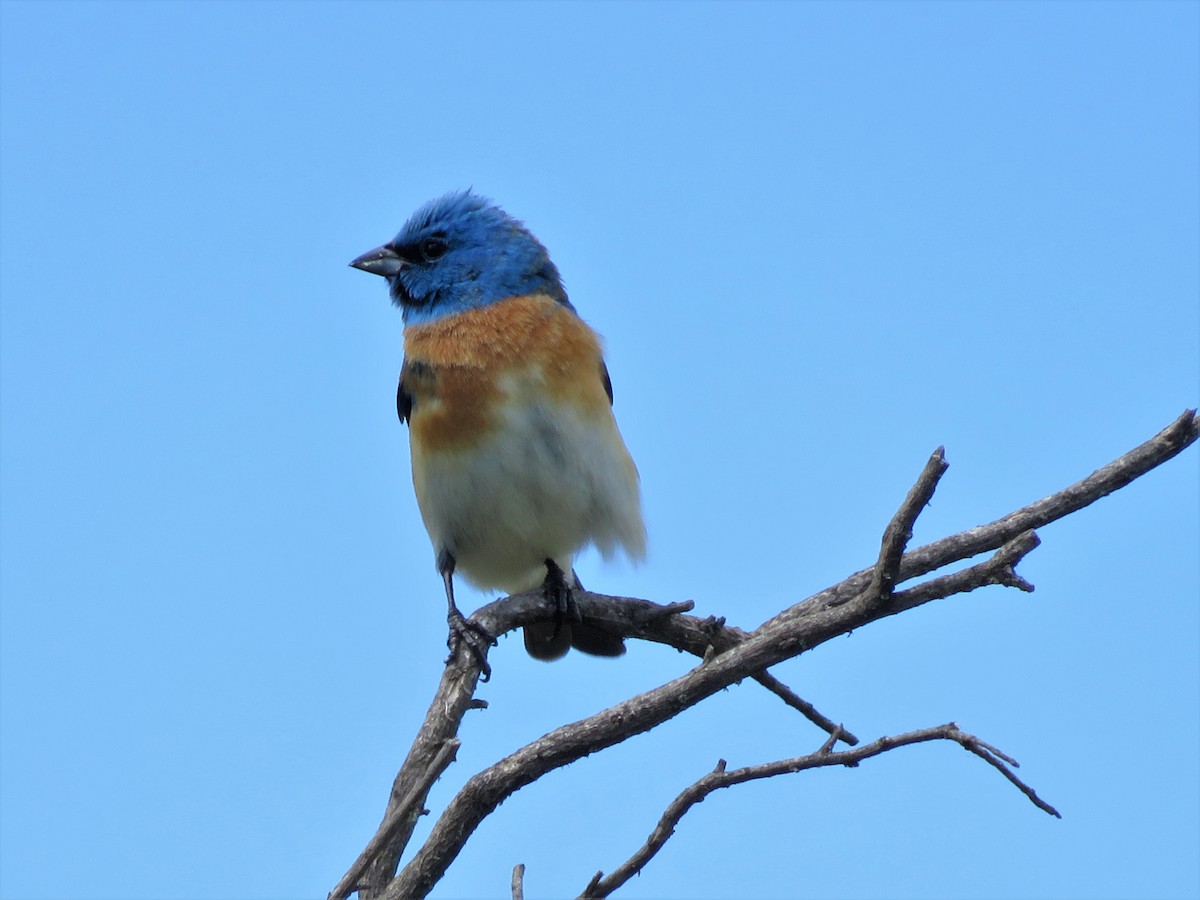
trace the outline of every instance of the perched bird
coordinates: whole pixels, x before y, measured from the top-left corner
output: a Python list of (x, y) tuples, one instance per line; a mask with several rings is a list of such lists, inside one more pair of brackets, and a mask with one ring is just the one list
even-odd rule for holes
[(397, 413), (409, 426), (414, 489), (447, 595), (451, 654), (464, 641), (482, 658), (482, 643), (494, 638), (464, 619), (454, 601), (453, 576), (456, 571), (481, 588), (515, 593), (541, 587), (558, 611), (554, 621), (525, 626), (525, 645), (531, 656), (548, 661), (563, 656), (571, 646), (596, 655), (615, 656), (625, 652), (622, 639), (580, 619), (571, 591), (580, 586), (571, 566), (578, 552), (593, 544), (608, 558), (619, 548), (632, 560), (643, 558), (645, 546), (638, 473), (620, 435), (612, 410), (612, 387), (597, 334), (577, 315), (544, 246), (519, 222), (486, 199), (467, 190), (433, 200), (414, 213), (393, 240), (353, 260), (350, 266), (384, 277), (404, 319), (404, 358), (397, 397)]

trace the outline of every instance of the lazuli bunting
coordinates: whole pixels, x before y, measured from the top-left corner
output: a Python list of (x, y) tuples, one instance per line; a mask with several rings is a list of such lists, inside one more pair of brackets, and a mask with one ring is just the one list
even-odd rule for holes
[(447, 597), (451, 655), (463, 640), (479, 653), (479, 640), (493, 640), (465, 621), (454, 601), (453, 574), (457, 571), (479, 587), (515, 593), (541, 587), (558, 611), (555, 621), (526, 625), (524, 639), (529, 654), (544, 661), (559, 658), (572, 646), (594, 655), (615, 656), (625, 652), (622, 639), (580, 619), (570, 593), (579, 584), (571, 566), (578, 552), (593, 544), (608, 558), (619, 548), (634, 561), (645, 555), (638, 472), (624, 444), (611, 409), (612, 390), (597, 334), (579, 318), (544, 247), (522, 224), (484, 198), (468, 191), (448, 194), (419, 208), (392, 241), (357, 258), (350, 265), (385, 278), (404, 320), (404, 359), (397, 397), (398, 416), (409, 424), (413, 484)]

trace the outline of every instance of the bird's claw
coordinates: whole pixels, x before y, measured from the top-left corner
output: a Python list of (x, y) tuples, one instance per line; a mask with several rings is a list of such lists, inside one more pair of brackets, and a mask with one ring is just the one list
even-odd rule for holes
[(545, 562), (547, 569), (547, 575), (543, 585), (543, 594), (546, 600), (555, 606), (555, 624), (554, 635), (556, 638), (561, 631), (564, 622), (582, 622), (582, 615), (575, 600), (573, 591), (563, 570), (548, 558)]
[(478, 623), (464, 617), (456, 609), (448, 614), (449, 633), (447, 643), (450, 652), (445, 662), (449, 664), (454, 660), (460, 646), (465, 645), (474, 656), (480, 670), (480, 681), (485, 682), (490, 680), (491, 668), (487, 660), (487, 648), (497, 644), (497, 640), (488, 630)]

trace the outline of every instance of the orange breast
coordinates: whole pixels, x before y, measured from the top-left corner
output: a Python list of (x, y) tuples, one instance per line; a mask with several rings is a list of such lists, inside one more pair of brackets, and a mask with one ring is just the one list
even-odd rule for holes
[(406, 329), (404, 387), (412, 397), (411, 440), (426, 453), (468, 448), (483, 442), (492, 431), (502, 425), (504, 405), (540, 402), (570, 403), (584, 416), (610, 416), (609, 403), (601, 377), (601, 350), (598, 336), (572, 311), (542, 294), (515, 298)]

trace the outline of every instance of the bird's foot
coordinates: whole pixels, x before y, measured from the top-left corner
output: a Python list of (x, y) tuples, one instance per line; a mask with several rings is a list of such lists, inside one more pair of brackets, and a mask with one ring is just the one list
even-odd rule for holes
[(561, 632), (564, 622), (582, 622), (582, 616), (574, 597), (572, 588), (563, 570), (551, 559), (545, 559), (547, 573), (543, 586), (543, 594), (546, 600), (553, 604), (555, 609), (555, 626), (553, 634), (555, 638)]
[(474, 656), (481, 673), (480, 680), (485, 683), (490, 679), (491, 668), (487, 660), (487, 648), (497, 644), (497, 640), (488, 630), (478, 623), (464, 617), (456, 607), (450, 610), (447, 618), (449, 629), (447, 644), (450, 652), (445, 662), (448, 664), (455, 659), (459, 647), (465, 645)]

